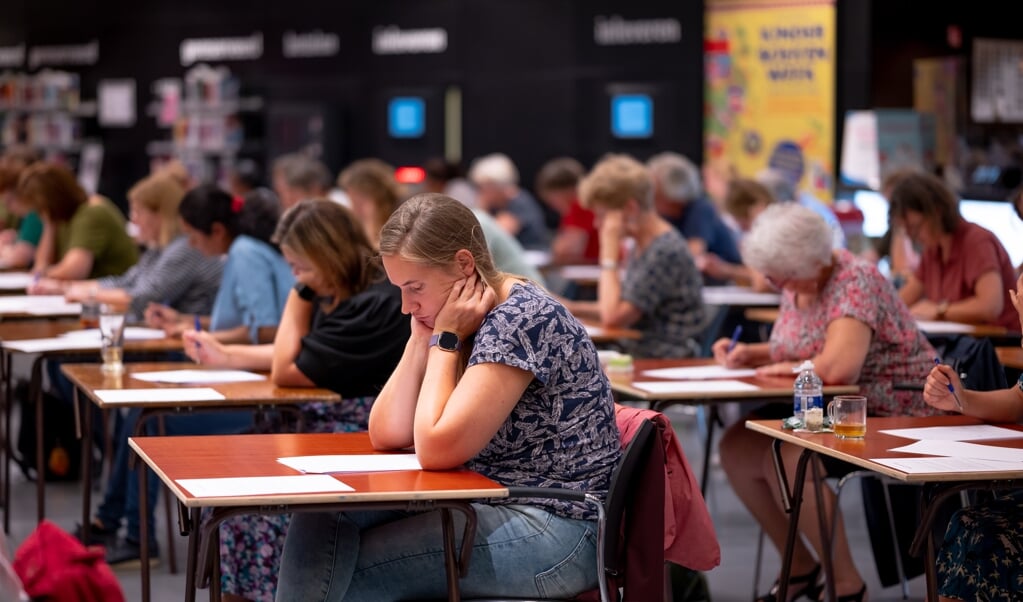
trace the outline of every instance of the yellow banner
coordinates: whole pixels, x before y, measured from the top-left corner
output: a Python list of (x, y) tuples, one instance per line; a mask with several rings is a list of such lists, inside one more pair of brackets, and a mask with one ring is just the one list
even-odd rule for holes
[(833, 0), (778, 1), (756, 0), (708, 0), (706, 7), (705, 40), (705, 161), (727, 159), (743, 177), (751, 177), (766, 167), (777, 167), (798, 181), (798, 188), (826, 201), (832, 198), (835, 169), (833, 163), (835, 92), (835, 12)]

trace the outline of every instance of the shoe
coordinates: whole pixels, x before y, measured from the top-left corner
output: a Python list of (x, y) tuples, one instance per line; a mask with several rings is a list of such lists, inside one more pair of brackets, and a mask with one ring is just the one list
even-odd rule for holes
[(851, 594), (841, 595), (837, 596), (837, 602), (863, 602), (866, 592), (866, 584), (864, 583), (858, 592)]
[[(811, 600), (815, 600), (819, 597), (822, 587), (818, 582), (818, 578), (821, 570), (821, 566), (819, 563), (809, 572), (805, 574), (796, 576), (790, 576), (788, 582), (789, 586), (788, 597), (790, 601), (795, 600), (804, 595)], [(769, 592), (764, 596), (756, 598), (756, 602), (778, 602), (779, 582), (776, 581)], [(844, 599), (840, 602), (845, 602)]]
[[(113, 545), (106, 547), (106, 561), (113, 569), (126, 569), (139, 568), (141, 565), (141, 559), (140, 544), (125, 538), (117, 540)], [(149, 549), (149, 563), (152, 568), (159, 564), (159, 550), (155, 542), (150, 544)]]
[(83, 537), (83, 525), (78, 522), (72, 535), (87, 546), (95, 545), (108, 547), (116, 543), (118, 529), (114, 528), (107, 528), (94, 519), (89, 526), (89, 537), (87, 542)]

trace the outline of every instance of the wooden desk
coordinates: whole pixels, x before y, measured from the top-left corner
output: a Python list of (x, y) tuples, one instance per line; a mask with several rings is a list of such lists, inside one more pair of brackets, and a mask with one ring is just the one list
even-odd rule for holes
[[(445, 541), (450, 599), (458, 600), (458, 572), (468, 567), (468, 557), (475, 528), (475, 516), (469, 504), (471, 500), (508, 497), (508, 490), (496, 482), (468, 470), (438, 471), (407, 471), (339, 474), (335, 476), (353, 488), (353, 492), (198, 498), (177, 484), (178, 479), (295, 475), (295, 471), (277, 462), (277, 458), (287, 456), (378, 453), (372, 447), (367, 433), (337, 433), (333, 434), (300, 434), (156, 437), (132, 437), (128, 442), (143, 461), (139, 467), (150, 466), (174, 494), (189, 517), (183, 524), (189, 526), (189, 567), (187, 600), (194, 600), (195, 584), (202, 585), (209, 554), (210, 539), (223, 519), (236, 514), (355, 510), (376, 507), (424, 510), (440, 508), (445, 514)], [(455, 559), (454, 536), (448, 513), (451, 509), (465, 512), (467, 520), (460, 559)], [(214, 508), (211, 518), (200, 524), (201, 508)], [(142, 567), (149, 565), (144, 556)]]
[[(981, 324), (972, 324), (957, 322), (945, 321), (917, 320), (919, 329), (928, 335), (951, 334), (965, 334), (976, 337), (999, 337), (1011, 334), (1008, 330), (1000, 326)], [(747, 319), (772, 325), (777, 319), (780, 312), (777, 308), (756, 307), (747, 309), (744, 314)]]
[[(10, 507), (10, 460), (12, 453), (10, 426), (13, 395), (11, 366), (13, 354), (25, 353), (15, 348), (19, 341), (41, 338), (52, 338), (81, 328), (79, 320), (42, 320), (36, 319), (0, 324), (0, 363), (4, 388), (4, 458), (0, 466), (3, 482), (4, 531), (9, 531)], [(100, 344), (97, 337), (95, 346), (84, 347), (77, 345), (67, 349), (50, 349), (36, 353), (25, 354), (33, 356), (28, 393), (36, 408), (37, 502), (38, 521), (42, 521), (45, 515), (45, 460), (43, 448), (44, 416), (42, 398), (42, 367), (44, 360), (56, 357), (99, 358)], [(152, 340), (125, 340), (124, 353), (126, 359), (181, 350), (181, 340), (164, 338)], [(71, 344), (81, 342), (71, 340)]]
[[(791, 376), (754, 376), (735, 380), (758, 387), (754, 391), (747, 388), (717, 391), (676, 391), (664, 393), (653, 393), (635, 386), (635, 382), (647, 382), (652, 381), (671, 382), (673, 379), (655, 378), (644, 374), (646, 370), (680, 367), (715, 366), (716, 362), (710, 358), (691, 358), (693, 359), (635, 360), (633, 373), (630, 377), (610, 379), (612, 388), (618, 394), (649, 403), (651, 409), (662, 410), (671, 404), (709, 405), (707, 420), (707, 438), (705, 444), (701, 482), (701, 489), (705, 494), (709, 471), (709, 460), (711, 453), (714, 425), (718, 418), (717, 403), (748, 400), (792, 402), (795, 373)], [(823, 388), (825, 396), (857, 393), (859, 389), (854, 385), (827, 385)]]
[(999, 346), (995, 348), (995, 350), (1000, 363), (1005, 367), (1023, 371), (1023, 347), (1017, 346)]
[[(923, 418), (901, 417), (868, 417), (866, 436), (862, 439), (841, 439), (829, 433), (803, 433), (783, 429), (779, 420), (755, 420), (746, 422), (747, 428), (775, 439), (776, 462), (780, 463), (778, 443), (789, 443), (803, 449), (796, 472), (791, 495), (783, 470), (779, 471), (784, 501), (791, 505), (789, 532), (782, 564), (780, 599), (785, 599), (794, 542), (798, 534), (798, 524), (807, 465), (813, 454), (823, 454), (900, 481), (922, 483), (943, 484), (946, 486), (923, 501), (923, 519), (918, 527), (911, 551), (919, 551), (926, 539), (927, 552), (926, 567), (929, 600), (937, 600), (935, 568), (934, 543), (930, 535), (935, 510), (945, 498), (963, 489), (974, 487), (991, 487), (993, 481), (1023, 479), (1023, 466), (1015, 466), (999, 472), (953, 473), (945, 472), (919, 473), (907, 473), (873, 461), (873, 459), (894, 458), (927, 457), (888, 450), (910, 444), (911, 440), (882, 433), (882, 430), (920, 427), (982, 424), (980, 420), (963, 416), (936, 416)], [(1023, 439), (975, 442), (1023, 449)], [(822, 538), (827, 549), (829, 540), (826, 533), (830, 530), (821, 514)], [(826, 571), (831, 571), (830, 557), (822, 560)], [(1023, 425), (1000, 425), (1016, 430), (1023, 430)]]
[(637, 340), (642, 337), (642, 333), (637, 330), (629, 328), (606, 328), (594, 321), (580, 319), (592, 341), (596, 344), (605, 344), (623, 340)]
[[(127, 363), (123, 374), (115, 376), (103, 375), (100, 364), (62, 364), (61, 369), (75, 387), (76, 424), (81, 428), (83, 485), (82, 520), (83, 536), (87, 541), (91, 522), (91, 474), (90, 465), (93, 421), (91, 411), (93, 404), (105, 413), (108, 409), (125, 408), (142, 408), (135, 432), (136, 436), (144, 434), (146, 420), (162, 415), (248, 409), (259, 412), (265, 409), (317, 401), (340, 402), (341, 396), (330, 390), (320, 388), (278, 387), (269, 380), (234, 383), (207, 383), (191, 385), (152, 382), (133, 378), (133, 373), (187, 369), (203, 370), (205, 367), (189, 362), (156, 362), (152, 363)], [(190, 401), (146, 401), (108, 404), (95, 393), (98, 389), (188, 389), (202, 386), (212, 388), (224, 396), (224, 400)], [(80, 392), (85, 395), (87, 403), (79, 404)]]

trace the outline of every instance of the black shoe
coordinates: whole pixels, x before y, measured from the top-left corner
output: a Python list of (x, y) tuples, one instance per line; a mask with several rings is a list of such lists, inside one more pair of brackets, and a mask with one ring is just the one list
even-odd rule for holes
[[(790, 601), (795, 600), (804, 595), (811, 600), (816, 600), (818, 597), (822, 588), (818, 583), (818, 579), (822, 566), (818, 564), (809, 572), (805, 574), (796, 576), (790, 576), (788, 582), (788, 598)], [(755, 602), (778, 602), (779, 582), (776, 581), (768, 594), (757, 598)]]
[(83, 537), (83, 526), (77, 523), (73, 534), (79, 541), (88, 546), (96, 545), (105, 547), (109, 547), (115, 544), (117, 537), (117, 528), (107, 528), (93, 520), (89, 526), (89, 537), (87, 542)]
[[(140, 543), (125, 539), (120, 539), (106, 549), (106, 561), (113, 569), (124, 569), (137, 568), (141, 566), (141, 560)], [(149, 549), (149, 563), (151, 567), (155, 566), (159, 564), (159, 551), (158, 546), (155, 542), (150, 544)]]

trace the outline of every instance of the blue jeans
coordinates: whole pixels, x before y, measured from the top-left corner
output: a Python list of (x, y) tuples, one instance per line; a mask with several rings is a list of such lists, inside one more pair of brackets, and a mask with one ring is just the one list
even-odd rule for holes
[[(138, 471), (128, 469), (130, 451), (127, 442), (128, 437), (132, 436), (141, 413), (141, 409), (133, 408), (124, 417), (118, 416), (115, 434), (116, 451), (107, 484), (104, 499), (97, 511), (96, 517), (108, 528), (118, 528), (123, 518), (126, 522), (126, 538), (134, 542), (140, 542)], [(248, 411), (232, 411), (165, 417), (165, 430), (168, 435), (228, 434), (241, 432), (252, 427), (252, 413)], [(159, 490), (160, 481), (152, 470), (147, 470), (147, 504), (149, 541), (154, 541), (155, 525), (154, 512)], [(146, 426), (146, 435), (157, 435), (156, 420), (149, 420)]]
[[(385, 602), (389, 600), (445, 598), (447, 590), (443, 551), (442, 520), (439, 511), (415, 514), (393, 511), (340, 513), (295, 513), (286, 537), (276, 602), (341, 601)], [(468, 575), (459, 581), (463, 596), (569, 597), (596, 587), (596, 522), (559, 517), (538, 506), (473, 504), (478, 521)], [(457, 543), (465, 521), (459, 512), (453, 512)]]

